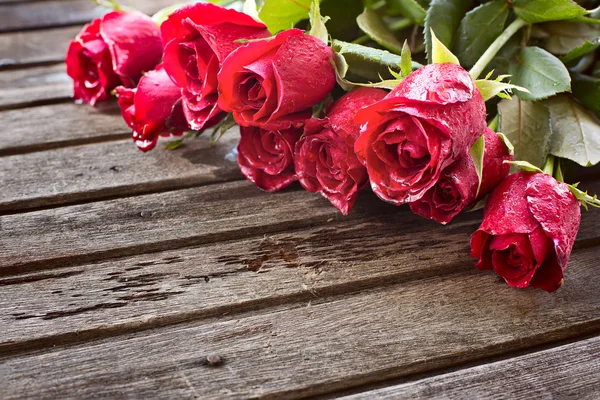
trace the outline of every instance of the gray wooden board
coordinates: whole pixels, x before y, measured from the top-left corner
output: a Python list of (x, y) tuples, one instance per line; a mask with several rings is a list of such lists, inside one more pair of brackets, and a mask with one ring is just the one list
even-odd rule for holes
[[(99, 17), (108, 11), (107, 8), (97, 6), (92, 0), (47, 0), (43, 1), (32, 1), (15, 4), (0, 4), (0, 32), (8, 31), (43, 28), (87, 23), (94, 18)], [(152, 14), (164, 7), (174, 4), (172, 0), (130, 0), (122, 3), (148, 14)]]
[(469, 256), (468, 238), (478, 222), (470, 220), (443, 227), (439, 227), (402, 213), (367, 218), (346, 218), (309, 229), (218, 243), (198, 247), (123, 258), (95, 264), (82, 265), (50, 271), (0, 278), (0, 325), (5, 327), (0, 336), (0, 349), (7, 350), (53, 344), (109, 333), (118, 327), (139, 329), (175, 321), (189, 315), (200, 317), (225, 312), (235, 312), (253, 305), (265, 305), (295, 297), (311, 298), (326, 293), (353, 290), (403, 280), (411, 280), (434, 274), (442, 274), (474, 268)]
[(75, 146), (28, 154), (0, 157), (0, 183), (3, 189), (0, 195), (0, 213), (106, 198), (196, 186), (211, 183), (242, 179), (233, 150), (237, 147), (239, 133), (237, 129), (231, 129), (216, 146), (211, 146), (207, 135), (196, 140), (190, 140), (177, 150), (171, 151), (164, 150), (164, 146), (168, 141), (161, 141), (154, 151), (147, 153), (140, 152), (131, 139), (118, 141)]
[[(116, 102), (104, 103), (97, 108), (68, 102), (63, 104), (56, 104), (12, 110), (0, 111), (0, 118), (1, 124), (0, 129), (0, 156), (16, 154), (55, 148), (99, 141), (122, 139), (126, 137), (131, 137), (131, 131), (123, 120)], [(48, 158), (52, 158), (51, 153), (47, 153)], [(0, 159), (3, 163), (8, 161)]]
[[(0, 110), (19, 107), (23, 107), (41, 104), (49, 102), (68, 101), (72, 95), (72, 83), (65, 71), (65, 64), (57, 64), (57, 65), (0, 71)], [(25, 112), (21, 118), (22, 122), (26, 121), (25, 115), (31, 115), (31, 110)], [(0, 115), (3, 122), (5, 118)]]
[[(205, 243), (320, 224), (331, 218), (341, 218), (339, 212), (320, 196), (300, 190), (289, 190), (275, 194), (264, 193), (247, 181), (238, 181), (170, 192), (131, 197), (0, 217), (0, 275), (4, 274), (58, 266), (68, 263), (100, 260), (110, 256), (139, 254), (149, 251), (167, 250), (190, 245)], [(411, 215), (406, 207), (398, 208), (376, 200), (371, 193), (365, 192), (352, 213), (357, 216), (365, 215), (372, 216), (382, 212), (401, 212), (407, 216)], [(585, 224), (578, 235), (581, 240), (596, 240), (596, 226), (587, 229)], [(585, 188), (597, 193), (600, 181)], [(596, 216), (600, 211), (592, 209), (586, 218)], [(477, 218), (480, 216), (471, 214), (466, 218)]]
[[(116, 398), (197, 398), (294, 397), (318, 394), (441, 368), (600, 330), (600, 297), (597, 292), (600, 270), (593, 265), (597, 257), (597, 248), (575, 252), (568, 284), (553, 294), (537, 290), (518, 290), (507, 287), (492, 274), (473, 270), (374, 289), (347, 296), (322, 297), (288, 304), (265, 311), (229, 315), (132, 334), (5, 359), (1, 365), (3, 381), (0, 391), (3, 398), (53, 398), (98, 396)], [(222, 366), (213, 366), (206, 362), (206, 356), (213, 353), (221, 356)]]
[(545, 399), (562, 399), (597, 400), (600, 396), (600, 336), (589, 339), (517, 357), (441, 375), (423, 379), (413, 382), (388, 387), (341, 398), (345, 400), (392, 399), (424, 399), (439, 398), (472, 400), (473, 399), (499, 399), (522, 400)]
[[(360, 289), (472, 269), (474, 261), (469, 258), (469, 235), (477, 228), (478, 218), (467, 218), (447, 226), (438, 226), (402, 212), (365, 218), (346, 218), (309, 229), (151, 254), (147, 254), (44, 272), (0, 278), (0, 324), (6, 328), (0, 336), (0, 350), (9, 351), (81, 340), (121, 330), (143, 329), (192, 317), (199, 318), (225, 312), (235, 312), (255, 306), (280, 303), (291, 298), (305, 298)], [(565, 279), (569, 283), (572, 270), (587, 267), (588, 256), (584, 261), (572, 261)], [(599, 212), (584, 221), (583, 232), (598, 224)]]
[(72, 27), (66, 27), (47, 29), (39, 31), (25, 31), (0, 34), (0, 67), (31, 64), (48, 63), (55, 63), (63, 61), (67, 50), (68, 44), (81, 30), (81, 26), (74, 26)]

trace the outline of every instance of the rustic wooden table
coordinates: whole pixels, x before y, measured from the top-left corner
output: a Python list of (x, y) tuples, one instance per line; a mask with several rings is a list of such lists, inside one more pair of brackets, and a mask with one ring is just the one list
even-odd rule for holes
[[(563, 287), (556, 294), (509, 288), (493, 274), (475, 271), (469, 256), (469, 236), (480, 220), (480, 213), (467, 214), (445, 228), (412, 215), (407, 207), (391, 207), (365, 193), (350, 216), (344, 219), (327, 201), (294, 187), (279, 194), (264, 194), (242, 178), (231, 155), (237, 141), (232, 131), (213, 149), (204, 138), (171, 152), (159, 149), (145, 155), (137, 151), (114, 103), (97, 108), (72, 104), (63, 58), (67, 43), (97, 11), (88, 0), (0, 0), (0, 398), (189, 398), (345, 396), (356, 398), (600, 398), (600, 211), (586, 212)], [(138, 1), (133, 3), (149, 13), (171, 0)], [(592, 173), (581, 186), (600, 194), (600, 178)]]

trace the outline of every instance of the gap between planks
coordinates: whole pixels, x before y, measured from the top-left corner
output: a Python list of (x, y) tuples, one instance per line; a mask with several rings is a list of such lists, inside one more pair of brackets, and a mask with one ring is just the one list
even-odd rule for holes
[[(585, 353), (586, 347), (593, 347), (597, 350), (587, 352), (591, 358), (583, 359), (579, 353), (567, 360), (568, 364), (579, 365), (582, 375), (590, 376), (590, 367), (600, 372), (600, 337), (598, 332), (571, 337), (567, 339), (543, 344), (522, 350), (513, 351), (497, 356), (484, 358), (457, 366), (429, 371), (401, 378), (335, 392), (316, 397), (317, 400), (333, 399), (354, 400), (371, 399), (375, 398), (382, 399), (426, 399), (439, 396), (450, 396), (450, 391), (461, 398), (494, 399), (502, 398), (527, 400), (540, 398), (585, 398), (596, 399), (600, 393), (597, 379), (591, 378), (596, 384), (593, 395), (589, 391), (590, 387), (581, 385), (573, 375), (572, 370), (564, 371), (559, 368), (565, 358), (571, 357), (570, 351)], [(516, 380), (513, 385), (506, 386), (509, 375)], [(523, 372), (534, 376), (524, 381)], [(502, 379), (494, 385), (490, 381)], [(587, 396), (583, 397), (582, 389), (586, 391)], [(541, 373), (546, 376), (535, 376)]]
[[(175, 397), (212, 396), (280, 398), (311, 396), (454, 366), (583, 334), (592, 334), (600, 330), (600, 305), (594, 282), (600, 278), (600, 271), (588, 267), (595, 254), (579, 252), (575, 257), (583, 264), (571, 271), (570, 284), (551, 294), (537, 290), (516, 290), (499, 283), (493, 275), (473, 270), (365, 291), (349, 296), (312, 301), (307, 306), (278, 309), (268, 313), (256, 313), (166, 327), (144, 332), (4, 359), (5, 377), (5, 398), (50, 396), (65, 397), (73, 393), (83, 396), (100, 391), (106, 396), (121, 395)], [(209, 353), (221, 354), (225, 365), (213, 368), (202, 362)], [(53, 365), (52, 370), (40, 375), (42, 365)], [(186, 377), (185, 382), (180, 379), (182, 371)]]

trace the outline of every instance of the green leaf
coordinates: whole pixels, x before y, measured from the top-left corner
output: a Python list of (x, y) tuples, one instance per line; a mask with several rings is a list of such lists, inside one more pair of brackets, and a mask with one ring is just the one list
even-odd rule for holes
[(572, 19), (586, 14), (588, 12), (576, 3), (570, 0), (514, 0), (512, 3), (514, 10), (518, 17), (529, 23), (537, 23), (551, 21)]
[(570, 91), (570, 77), (568, 71), (562, 62), (557, 58), (548, 52), (538, 47), (527, 47), (517, 53), (517, 62), (509, 65), (509, 71), (512, 76), (512, 80), (513, 84), (527, 88), (531, 93), (517, 92), (517, 95), (524, 100), (538, 100), (546, 98), (558, 93)]
[(564, 55), (583, 45), (587, 41), (594, 43), (597, 42), (600, 35), (600, 26), (568, 21), (556, 21), (533, 26), (536, 30), (532, 30), (532, 36), (542, 39), (542, 47), (554, 54)]
[(473, 3), (473, 0), (433, 0), (427, 11), (424, 28), (426, 49), (429, 63), (432, 63), (432, 49), (431, 30), (435, 31), (438, 38), (447, 48), (452, 48), (454, 35), (464, 15)]
[(342, 89), (349, 91), (356, 87), (369, 87), (387, 89), (393, 89), (402, 82), (403, 78), (387, 80), (381, 80), (378, 82), (372, 83), (352, 82), (347, 79), (348, 67), (345, 57), (343, 53), (335, 53), (336, 60), (333, 64), (336, 72), (336, 80)]
[(268, 28), (270, 32), (274, 34), (280, 31), (291, 28), (300, 21), (308, 18), (310, 9), (311, 0), (264, 0), (263, 5), (259, 13), (260, 18)]
[(540, 103), (524, 101), (518, 98), (514, 98), (511, 100), (503, 100), (498, 104), (499, 120), (499, 128), (514, 146), (515, 160), (527, 161), (539, 168), (543, 165), (549, 150), (551, 134), (551, 128), (550, 113), (547, 107)]
[(162, 9), (155, 13), (152, 17), (153, 21), (160, 27), (163, 22), (169, 17), (169, 15), (184, 5), (183, 3), (179, 3), (171, 6), (166, 7)]
[(431, 30), (432, 50), (432, 63), (438, 64), (447, 63), (451, 63), (455, 64), (460, 65), (458, 58), (440, 41), (437, 38), (434, 32)]
[(478, 178), (478, 184), (476, 197), (478, 197), (482, 180), (483, 165), (484, 157), (485, 140), (485, 136), (482, 134), (479, 138), (473, 145), (470, 149), (470, 155), (474, 164), (475, 168)]
[[(387, 51), (357, 44), (349, 43), (337, 40), (333, 40), (332, 45), (334, 51), (343, 57), (348, 69), (348, 74), (357, 79), (363, 79), (369, 81), (379, 81), (383, 79), (393, 78), (389, 71), (392, 70), (398, 72), (400, 71), (401, 57)], [(414, 61), (412, 65), (413, 70), (422, 66)]]
[(387, 27), (385, 23), (377, 13), (369, 8), (365, 8), (362, 14), (357, 17), (357, 23), (361, 30), (377, 43), (389, 50), (400, 55), (402, 49), (402, 45), (395, 36), (393, 32)]
[(426, 15), (426, 11), (417, 1), (413, 0), (388, 0), (387, 2), (390, 6), (391, 11), (396, 14), (396, 13), (410, 19), (416, 23), (422, 25), (424, 22)]
[(573, 96), (583, 104), (587, 108), (593, 111), (596, 115), (600, 117), (600, 78), (585, 75), (577, 73), (571, 73), (572, 81), (572, 90)]
[(598, 195), (590, 196), (587, 192), (584, 192), (577, 188), (578, 184), (572, 184), (574, 185), (567, 184), (570, 190), (576, 198), (587, 211), (589, 206), (600, 208), (600, 201), (597, 196)]
[(566, 54), (560, 57), (561, 61), (566, 64), (572, 61), (593, 51), (600, 46), (600, 38), (592, 42), (586, 40), (579, 46), (573, 49)]
[(319, 4), (319, 0), (312, 0), (309, 16), (311, 27), (309, 34), (314, 37), (320, 40), (327, 45), (328, 43), (328, 34), (326, 26), (325, 28), (325, 23), (327, 20), (327, 18), (323, 18), (321, 14)]
[(510, 141), (507, 136), (500, 132), (497, 132), (497, 135), (500, 137), (507, 148), (508, 150), (510, 155), (514, 155), (514, 147), (512, 143)]
[(543, 173), (543, 171), (539, 168), (526, 161), (511, 161), (507, 160), (503, 162), (503, 163), (512, 165), (523, 171), (532, 172), (536, 172)]
[(258, 21), (260, 21), (258, 14), (256, 1), (254, 0), (245, 0), (244, 2), (242, 11), (246, 14), (250, 16), (254, 19)]
[(404, 77), (408, 76), (412, 71), (412, 62), (410, 48), (407, 41), (405, 41), (402, 48), (401, 55), (401, 72)]
[(165, 147), (165, 150), (174, 150), (180, 147), (184, 141), (184, 137), (180, 139), (174, 140), (169, 142)]
[(497, 0), (483, 4), (467, 13), (461, 22), (455, 37), (453, 49), (462, 64), (466, 68), (471, 68), (492, 43), (503, 31), (506, 20), (509, 14), (509, 9), (507, 3), (502, 0)]
[(586, 110), (566, 95), (559, 95), (543, 102), (549, 108), (552, 124), (552, 134), (550, 146), (550, 153), (557, 157), (566, 158), (575, 162), (582, 166), (589, 166), (596, 165), (600, 160), (600, 126)]
[(228, 114), (225, 118), (215, 126), (211, 134), (210, 139), (211, 146), (215, 146), (222, 137), (228, 130), (236, 125), (236, 123), (233, 117), (233, 114)]
[[(514, 89), (522, 91), (528, 93), (529, 91), (525, 88), (515, 85), (508, 83), (484, 79), (482, 80), (476, 80), (475, 83), (479, 90), (484, 100), (487, 101), (491, 99), (497, 95), (504, 98), (511, 98), (506, 92)], [(501, 96), (502, 93), (505, 96)]]

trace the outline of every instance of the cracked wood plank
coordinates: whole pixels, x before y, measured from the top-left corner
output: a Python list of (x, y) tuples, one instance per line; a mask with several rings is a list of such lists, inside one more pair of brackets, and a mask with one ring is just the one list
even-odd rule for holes
[[(596, 294), (600, 271), (594, 267), (598, 248), (575, 251), (568, 283), (554, 294), (536, 290), (517, 290), (508, 287), (492, 274), (473, 270), (370, 290), (347, 296), (327, 297), (271, 308), (271, 312), (261, 311), (235, 315), (223, 315), (216, 319), (193, 322), (10, 358), (4, 358), (2, 364), (3, 384), (0, 390), (3, 398), (52, 398), (101, 396), (108, 397), (244, 398), (260, 396), (269, 398), (310, 396), (457, 365), (483, 358), (598, 331), (600, 327), (600, 297)], [(218, 355), (222, 363), (211, 364), (206, 357), (211, 354)]]
[(0, 350), (29, 349), (35, 346), (50, 346), (91, 336), (96, 336), (133, 326), (148, 328), (192, 316), (199, 318), (302, 298), (306, 300), (335, 292), (356, 290), (394, 282), (474, 268), (469, 258), (468, 239), (470, 232), (476, 229), (477, 220), (470, 220), (439, 228), (432, 222), (423, 223), (418, 217), (402, 211), (391, 214), (366, 218), (347, 218), (310, 229), (144, 255), (26, 275), (0, 278), (0, 324), (6, 328), (0, 335)]
[[(20, 273), (68, 264), (96, 261), (112, 257), (131, 255), (246, 237), (254, 235), (318, 225), (330, 219), (342, 218), (338, 211), (318, 195), (302, 191), (287, 190), (276, 194), (262, 192), (249, 182), (239, 181), (196, 188), (90, 203), (13, 215), (0, 216), (0, 249), (0, 275)], [(353, 216), (373, 216), (383, 213), (401, 212), (410, 215), (406, 207), (398, 208), (375, 199), (374, 194), (364, 191), (353, 211)], [(579, 240), (595, 242), (597, 237), (594, 227), (589, 228), (584, 224), (579, 233)], [(600, 181), (583, 186), (593, 192), (600, 192)], [(598, 214), (600, 210), (593, 210), (585, 215), (589, 219)], [(465, 218), (480, 218), (480, 214), (467, 214)]]
[(600, 399), (600, 336), (589, 339), (537, 352), (479, 366), (403, 384), (387, 387), (341, 398), (345, 400), (392, 399), (422, 399), (441, 398), (464, 399), (501, 399), (524, 400), (549, 399)]
[[(231, 129), (219, 142), (217, 146), (211, 146), (207, 135), (195, 140), (190, 140), (177, 150), (171, 151), (164, 150), (165, 141), (161, 141), (154, 151), (147, 153), (140, 152), (131, 140), (114, 141), (61, 148), (52, 150), (4, 157), (0, 158), (0, 179), (3, 189), (0, 199), (0, 212), (14, 212), (77, 202), (103, 199), (197, 186), (210, 183), (225, 182), (242, 178), (233, 151), (239, 142), (237, 129)], [(102, 119), (89, 122), (101, 125)]]
[[(9, 352), (18, 350), (52, 346), (130, 330), (146, 329), (191, 318), (201, 319), (224, 313), (238, 312), (256, 307), (318, 297), (428, 277), (473, 269), (473, 260), (469, 258), (469, 235), (478, 227), (479, 219), (465, 219), (444, 227), (403, 212), (366, 218), (345, 218), (338, 222), (296, 232), (289, 232), (177, 250), (117, 259), (97, 264), (90, 264), (31, 274), (0, 278), (0, 325), (7, 327), (0, 336), (0, 351)], [(575, 250), (587, 255), (572, 261), (566, 275), (567, 284), (573, 270), (586, 267), (600, 249), (594, 247), (592, 251)], [(584, 219), (583, 232), (596, 226), (600, 213), (594, 213), (595, 218)]]
[(82, 30), (80, 26), (68, 27), (56, 28), (34, 31), (29, 31), (15, 32), (0, 34), (0, 68), (8, 66), (19, 66), (31, 64), (56, 63), (64, 61), (65, 56), (69, 42)]

